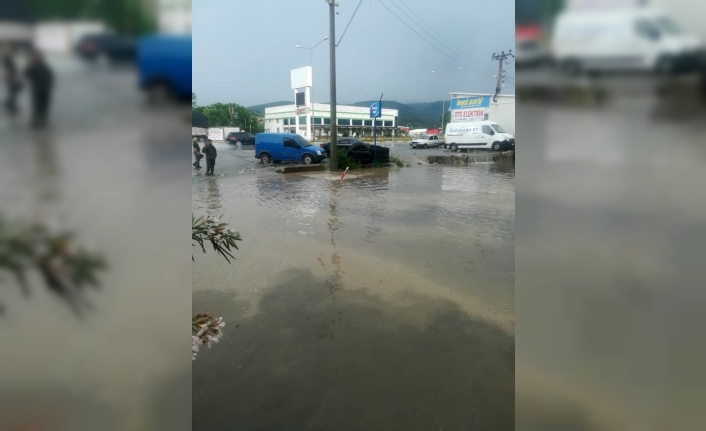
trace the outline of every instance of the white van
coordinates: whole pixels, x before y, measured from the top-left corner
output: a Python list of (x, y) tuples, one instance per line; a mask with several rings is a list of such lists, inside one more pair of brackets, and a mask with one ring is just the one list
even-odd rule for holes
[(567, 72), (575, 75), (584, 72), (607, 71), (655, 71), (661, 73), (684, 72), (698, 69), (702, 60), (704, 46), (698, 38), (691, 35), (684, 34), (669, 17), (658, 9), (649, 7), (634, 7), (621, 9), (567, 11), (558, 15), (554, 29), (552, 44), (553, 57), (557, 64)]
[(446, 146), (453, 152), (460, 150), (475, 149), (491, 149), (497, 151), (515, 149), (515, 136), (506, 132), (497, 122), (487, 121), (482, 121), (450, 123), (446, 126), (445, 135)]

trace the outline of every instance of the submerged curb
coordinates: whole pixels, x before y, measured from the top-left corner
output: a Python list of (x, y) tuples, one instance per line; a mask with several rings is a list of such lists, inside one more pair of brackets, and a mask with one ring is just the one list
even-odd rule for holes
[(427, 161), (431, 164), (454, 165), (466, 165), (472, 163), (488, 161), (497, 162), (510, 162), (514, 163), (515, 159), (515, 151), (508, 151), (506, 152), (493, 154), (492, 156), (488, 157), (470, 154), (464, 155), (431, 155), (427, 157)]

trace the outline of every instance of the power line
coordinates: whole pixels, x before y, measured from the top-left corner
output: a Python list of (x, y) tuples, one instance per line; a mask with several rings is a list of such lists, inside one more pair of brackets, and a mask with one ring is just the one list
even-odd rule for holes
[(384, 7), (399, 20), (406, 26), (426, 42), (434, 48), (454, 61), (467, 67), (467, 68), (476, 72), (483, 76), (487, 76), (487, 73), (482, 72), (460, 61), (438, 47), (427, 39), (402, 19), (396, 14), (380, 0), (379, 3)]
[(341, 37), (336, 45), (337, 48), (339, 44), (340, 44), (349, 26), (357, 12), (358, 9), (362, 3), (362, 0), (360, 0), (358, 5), (355, 10), (344, 31)]
[[(421, 28), (425, 29), (428, 27), (436, 34), (444, 40), (442, 41), (431, 34), (429, 31), (425, 30), (425, 31), (441, 43), (445, 45), (447, 44), (454, 48), (455, 51), (462, 56), (464, 56), (468, 59), (474, 61), (478, 61), (469, 55), (456, 46), (433, 28), (429, 26), (424, 23), (424, 19), (417, 14), (407, 5), (401, 0), (397, 0), (415, 16), (421, 22), (416, 22)], [(401, 10), (402, 10), (399, 6), (395, 5)], [(394, 4), (394, 0), (389, 0), (392, 1)], [(408, 17), (410, 16), (405, 13)]]

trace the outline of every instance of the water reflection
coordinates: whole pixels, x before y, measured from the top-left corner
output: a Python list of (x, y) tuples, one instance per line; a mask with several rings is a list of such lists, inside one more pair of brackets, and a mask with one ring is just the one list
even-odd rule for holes
[(207, 180), (207, 188), (206, 186), (208, 197), (208, 210), (216, 210), (221, 208), (221, 200), (220, 185), (218, 181), (215, 177), (209, 177)]

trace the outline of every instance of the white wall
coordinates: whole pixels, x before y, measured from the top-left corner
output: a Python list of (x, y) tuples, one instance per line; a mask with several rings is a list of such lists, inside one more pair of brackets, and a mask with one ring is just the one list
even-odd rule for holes
[(498, 103), (494, 103), (491, 101), (490, 106), (486, 108), (486, 112), (488, 115), (488, 120), (498, 122), (508, 133), (515, 134), (515, 102), (514, 98), (502, 98), (498, 97)]

